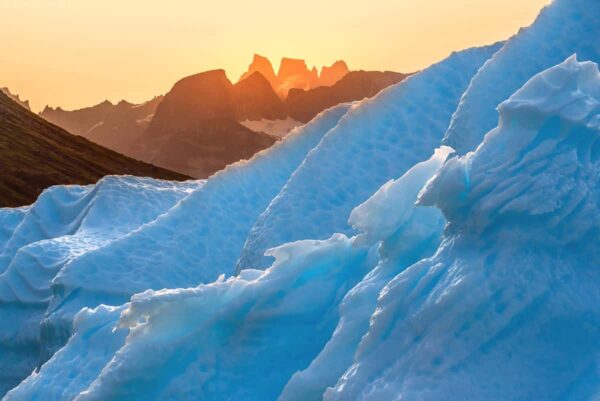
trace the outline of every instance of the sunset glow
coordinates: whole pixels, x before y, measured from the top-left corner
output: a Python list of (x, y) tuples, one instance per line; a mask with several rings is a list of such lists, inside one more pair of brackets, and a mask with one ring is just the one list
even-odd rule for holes
[(443, 58), (452, 51), (505, 39), (533, 21), (539, 10), (551, 0), (419, 0), (371, 0), (367, 9), (364, 1), (333, 0), (327, 1), (305, 0), (300, 8), (297, 2), (274, 0), (240, 1), (203, 1), (181, 0), (175, 2), (130, 0), (0, 0), (0, 13), (3, 27), (0, 31), (0, 86), (6, 86), (30, 101), (36, 112), (47, 104), (68, 109), (92, 105), (106, 99), (113, 101), (124, 99), (140, 102), (167, 91), (175, 81), (187, 75), (210, 69), (223, 68), (234, 82), (249, 64), (254, 52), (270, 57), (276, 68), (282, 56), (304, 58), (309, 65), (328, 65), (338, 59), (344, 59), (351, 69), (392, 70), (406, 72), (415, 71)]

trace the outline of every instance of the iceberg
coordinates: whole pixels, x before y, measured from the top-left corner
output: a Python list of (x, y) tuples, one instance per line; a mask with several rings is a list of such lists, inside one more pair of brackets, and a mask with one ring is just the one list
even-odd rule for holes
[[(357, 246), (347, 237), (340, 235), (325, 241), (305, 241), (287, 245), (272, 251), (277, 259), (273, 267), (264, 271), (246, 270), (238, 276), (189, 289), (149, 291), (134, 296), (130, 304), (126, 304), (120, 318), (116, 315), (101, 324), (95, 315), (88, 324), (90, 314), (102, 313), (103, 305), (92, 311), (85, 309), (75, 317), (74, 336), (36, 373), (6, 395), (5, 400), (29, 400), (37, 394), (44, 394), (44, 400), (128, 399), (133, 400), (193, 399), (274, 399), (291, 374), (301, 366), (307, 365), (335, 328), (337, 304), (346, 291), (360, 280), (370, 265), (368, 248)], [(320, 325), (314, 326), (314, 316), (320, 316)], [(317, 293), (312, 302), (306, 302), (307, 296)], [(106, 365), (99, 368), (96, 361), (101, 361)]]
[(0, 326), (0, 390), (12, 388), (2, 401), (185, 400), (304, 401), (484, 400), (593, 401), (600, 397), (600, 290), (598, 238), (600, 234), (600, 76), (597, 63), (598, 3), (590, 0), (555, 0), (530, 27), (505, 43), (458, 53), (368, 100), (330, 109), (271, 148), (202, 182), (174, 183), (110, 177), (94, 186), (55, 187), (44, 193), (34, 205), (18, 209), (0, 209), (0, 320), (10, 323)]
[(463, 93), (480, 66), (502, 46), (498, 44), (455, 53), (446, 59), (381, 92), (376, 96), (353, 107), (334, 129), (329, 132), (294, 173), (286, 185), (262, 214), (250, 232), (237, 268), (266, 268), (273, 259), (264, 255), (267, 249), (289, 242), (305, 239), (327, 239), (335, 232), (350, 235), (357, 233), (347, 223), (351, 211), (367, 199), (383, 184), (402, 175), (415, 164), (428, 158), (438, 146)]
[(577, 54), (579, 59), (600, 62), (600, 25), (598, 19), (600, 12), (600, 3), (596, 0), (555, 0), (540, 13), (532, 26), (522, 30), (505, 44), (481, 69), (473, 79), (461, 102), (443, 139), (443, 143), (454, 148), (458, 153), (463, 154), (474, 149), (483, 140), (483, 135), (496, 126), (498, 119), (497, 106), (525, 84), (534, 75), (563, 61), (573, 54)]
[(588, 62), (579, 63), (573, 58), (536, 76), (499, 107), (500, 122), (498, 127), (489, 132), (477, 150), (462, 157), (451, 158), (425, 187), (419, 197), (419, 204), (437, 206), (449, 221), (440, 247), (433, 257), (421, 260), (392, 279), (381, 293), (369, 329), (357, 349), (353, 363), (334, 387), (327, 390), (324, 400), (530, 400), (595, 400), (599, 391), (600, 331), (600, 291), (597, 268), (600, 257), (597, 246), (600, 218), (597, 201), (600, 194), (600, 75), (596, 64)]
[(187, 287), (214, 280), (222, 273), (232, 274), (247, 233), (256, 218), (306, 155), (347, 111), (350, 105), (343, 104), (323, 113), (312, 122), (295, 130), (285, 140), (247, 162), (241, 162), (212, 177), (209, 183), (200, 180), (178, 183), (131, 177), (106, 177), (93, 186), (56, 186), (45, 191), (33, 205), (18, 209), (0, 209), (0, 317), (15, 324), (0, 327), (0, 394), (14, 386), (61, 347), (71, 335), (73, 318), (80, 309), (103, 304), (117, 306), (127, 302), (133, 294), (149, 289)]
[(14, 232), (18, 226), (23, 220), (28, 211), (29, 207), (22, 207), (20, 208), (0, 208), (0, 249), (4, 249), (6, 243), (12, 236)]
[(600, 230), (599, 192), (600, 186), (600, 73), (596, 64), (570, 59), (534, 77), (499, 107), (500, 121), (475, 151), (459, 157), (448, 148), (439, 148), (430, 159), (412, 167), (402, 178), (386, 183), (364, 203), (353, 210), (350, 221), (360, 233), (351, 238), (339, 233), (326, 240), (304, 240), (284, 245), (270, 251), (276, 262), (265, 270), (248, 269), (235, 276), (187, 289), (150, 290), (134, 296), (122, 306), (85, 309), (76, 316), (73, 337), (39, 370), (6, 395), (5, 400), (29, 400), (42, 393), (49, 400), (160, 400), (164, 399), (325, 400), (515, 400), (587, 400), (597, 396), (600, 324), (598, 279), (595, 267), (600, 261), (596, 243)]
[[(386, 244), (399, 243), (406, 261), (418, 259), (428, 250), (435, 250), (445, 221), (440, 211), (434, 208), (415, 208), (414, 204), (420, 189), (435, 173), (450, 152), (449, 148), (437, 150), (431, 159), (416, 166), (399, 179), (388, 183), (372, 198), (358, 209), (354, 220), (358, 227), (367, 229), (363, 234), (350, 238), (340, 233), (325, 241), (308, 240), (287, 244), (269, 251), (276, 261), (266, 270), (245, 269), (236, 277), (225, 278), (190, 289), (150, 290), (132, 297), (131, 301), (119, 307), (99, 306), (95, 309), (84, 308), (74, 319), (73, 336), (47, 363), (6, 396), (5, 400), (29, 400), (42, 393), (45, 400), (111, 400), (216, 399), (275, 400), (293, 374), (311, 363), (335, 332), (359, 340), (354, 331), (339, 327), (340, 303), (346, 294), (363, 290), (351, 290), (377, 263), (380, 251), (379, 240), (371, 236), (381, 224), (383, 215), (398, 201), (403, 205), (402, 218), (396, 219), (397, 230), (385, 224), (392, 240)], [(360, 317), (366, 331), (371, 311), (366, 308)], [(377, 290), (369, 278), (369, 295), (375, 303)], [(358, 319), (354, 310), (349, 309), (347, 319)], [(354, 304), (365, 298), (363, 294), (348, 301)], [(347, 349), (347, 360), (351, 360), (353, 350)], [(340, 365), (336, 371), (342, 374), (346, 366)]]
[[(351, 224), (363, 232), (352, 238), (338, 233), (328, 240), (306, 240), (285, 245), (270, 251), (277, 261), (267, 270), (243, 270), (239, 275), (189, 289), (149, 291), (134, 296), (110, 322), (111, 330), (74, 336), (41, 370), (7, 395), (6, 400), (30, 399), (34, 394), (52, 394), (62, 387), (61, 381), (41, 380), (46, 376), (81, 384), (76, 400), (157, 399), (331, 400), (552, 399), (585, 400), (597, 395), (600, 322), (596, 268), (600, 256), (596, 244), (600, 230), (598, 204), (600, 151), (600, 74), (594, 62), (578, 63), (574, 57), (534, 78), (499, 107), (501, 120), (475, 152), (459, 157), (441, 147), (430, 160), (412, 167), (402, 178), (389, 182), (351, 213)], [(52, 363), (65, 355), (96, 355), (114, 343), (123, 343), (114, 355), (104, 356), (105, 366), (81, 369), (89, 364), (76, 357), (74, 363), (81, 371), (57, 374), (66, 364)], [(125, 340), (115, 338), (121, 329), (128, 333)], [(396, 204), (398, 215), (385, 219)], [(421, 207), (413, 208), (415, 197)]]
[(432, 255), (438, 247), (446, 220), (439, 209), (431, 207), (414, 207), (418, 194), (421, 189), (442, 165), (453, 149), (444, 147), (437, 150), (429, 160), (417, 164), (399, 179), (390, 181), (383, 186), (370, 198), (352, 211), (349, 223), (361, 232), (360, 241), (377, 249), (378, 263), (361, 282), (348, 292), (340, 304), (338, 324), (331, 338), (307, 369), (294, 373), (277, 401), (302, 401), (321, 400), (326, 389), (334, 385), (353, 362), (353, 356), (362, 337), (368, 330), (371, 317), (376, 309), (379, 293), (388, 282), (406, 268), (423, 258)]
[(85, 186), (55, 186), (44, 191), (33, 206), (15, 209), (0, 209), (0, 220), (5, 224), (2, 232), (7, 232), (0, 255), (0, 321), (11, 322), (0, 326), (0, 395), (16, 384), (50, 356), (39, 347), (44, 333), (40, 332), (40, 323), (52, 297), (52, 280), (65, 265), (87, 252), (91, 252), (121, 237), (153, 220), (203, 183), (193, 181), (181, 183), (125, 176), (104, 178), (95, 185)]
[(73, 334), (70, 338), (67, 346), (60, 350), (38, 370), (33, 372), (14, 389), (5, 396), (2, 400), (13, 400), (30, 401), (38, 399), (42, 399), (46, 401), (73, 400), (98, 376), (104, 367), (124, 344), (128, 331), (115, 327), (114, 323), (118, 318), (127, 305), (116, 307), (102, 305), (94, 309), (85, 308), (76, 315), (73, 324)]
[(222, 274), (232, 275), (246, 237), (253, 223), (308, 153), (348, 110), (351, 104), (342, 104), (323, 112), (308, 124), (293, 130), (285, 139), (247, 161), (237, 163), (216, 174), (161, 216), (127, 235), (91, 252), (86, 253), (71, 261), (61, 269), (53, 280), (53, 296), (42, 324), (43, 339), (42, 346), (47, 354), (51, 354), (63, 345), (71, 334), (71, 323), (76, 313), (84, 307), (92, 308), (102, 304), (117, 306), (129, 301), (131, 296), (149, 289), (184, 288), (214, 281)]

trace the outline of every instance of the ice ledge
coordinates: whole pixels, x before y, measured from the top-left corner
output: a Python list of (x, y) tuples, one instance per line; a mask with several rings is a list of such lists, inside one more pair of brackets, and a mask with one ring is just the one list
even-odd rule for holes
[(418, 204), (440, 208), (452, 227), (468, 227), (467, 232), (478, 234), (488, 229), (491, 225), (509, 227), (522, 233), (528, 231), (527, 239), (534, 238), (530, 233), (538, 227), (546, 227), (567, 219), (577, 219), (580, 231), (547, 233), (538, 238), (550, 238), (553, 234), (560, 242), (576, 240), (593, 228), (588, 225), (591, 215), (600, 214), (600, 208), (594, 201), (600, 191), (600, 77), (597, 64), (590, 62), (578, 62), (574, 55), (562, 63), (535, 76), (499, 107), (501, 117), (499, 126), (489, 132), (476, 150), (462, 157), (451, 157), (419, 194)]
[(537, 111), (546, 115), (557, 115), (570, 122), (581, 122), (587, 125), (591, 124), (593, 128), (597, 128), (600, 115), (600, 75), (597, 64), (592, 62), (577, 62), (577, 55), (572, 55), (566, 61), (535, 76), (506, 101), (500, 104), (498, 108), (500, 115), (501, 123), (518, 111), (532, 112)]

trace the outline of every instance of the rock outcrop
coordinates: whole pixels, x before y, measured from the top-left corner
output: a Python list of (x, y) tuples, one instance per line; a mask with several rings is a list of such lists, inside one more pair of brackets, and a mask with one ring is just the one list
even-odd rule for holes
[(346, 63), (342, 60), (338, 60), (330, 66), (323, 66), (321, 70), (319, 82), (321, 86), (332, 86), (340, 80), (347, 74), (350, 72)]
[(262, 74), (267, 80), (280, 98), (285, 99), (291, 89), (297, 89), (308, 90), (322, 86), (332, 86), (347, 74), (349, 70), (345, 62), (340, 60), (337, 61), (330, 66), (326, 66), (322, 67), (320, 75), (316, 66), (309, 69), (304, 59), (282, 58), (277, 75), (275, 73), (271, 62), (265, 57), (255, 54), (253, 60), (248, 69), (240, 78), (240, 82), (251, 76), (255, 72)]
[(18, 94), (14, 94), (10, 92), (9, 88), (5, 87), (1, 88), (0, 87), (0, 92), (4, 93), (7, 96), (12, 100), (28, 110), (30, 110), (29, 100), (21, 100)]
[(272, 120), (285, 119), (286, 117), (282, 101), (276, 94), (267, 78), (258, 72), (255, 72), (247, 78), (235, 84), (233, 88), (234, 94), (234, 103), (236, 119), (239, 121), (250, 120), (259, 120), (263, 119)]
[[(145, 133), (139, 138), (134, 147), (134, 154), (137, 158), (198, 178), (206, 178), (231, 163), (251, 157), (255, 153), (272, 145), (276, 139), (266, 134), (253, 132), (237, 122), (237, 94), (247, 95), (252, 92), (249, 88), (261, 80), (255, 77), (248, 83), (242, 83), (235, 89), (223, 70), (213, 70), (194, 75), (183, 79), (176, 83), (160, 104), (153, 119)], [(255, 113), (257, 105), (247, 96), (241, 96), (243, 108), (241, 113)]]
[(248, 69), (248, 71), (243, 74), (239, 80), (240, 82), (249, 77), (254, 73), (258, 72), (266, 78), (271, 84), (273, 88), (276, 88), (278, 84), (277, 77), (275, 73), (272, 65), (269, 59), (260, 55), (254, 54), (253, 60)]

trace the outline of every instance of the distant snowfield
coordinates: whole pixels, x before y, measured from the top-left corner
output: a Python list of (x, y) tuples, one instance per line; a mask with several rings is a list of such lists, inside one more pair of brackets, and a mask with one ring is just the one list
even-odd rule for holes
[(0, 384), (7, 393), (2, 400), (157, 400), (329, 401), (600, 400), (600, 252), (600, 71), (600, 2), (593, 0), (555, 0), (531, 27), (502, 44), (460, 52), (365, 101), (334, 107), (286, 136), (274, 146), (205, 180), (180, 183), (109, 176), (94, 186), (49, 188), (32, 207), (0, 210), (0, 323)]
[(262, 132), (279, 138), (283, 138), (293, 129), (304, 124), (289, 117), (287, 119), (275, 120), (269, 120), (265, 119), (257, 120), (246, 120), (239, 122), (247, 128), (255, 132)]

